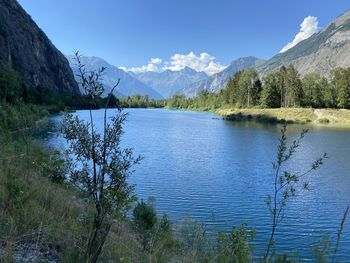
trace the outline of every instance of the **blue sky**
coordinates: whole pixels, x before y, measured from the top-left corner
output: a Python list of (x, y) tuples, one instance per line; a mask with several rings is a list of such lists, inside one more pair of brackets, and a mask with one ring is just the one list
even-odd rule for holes
[(101, 57), (114, 65), (128, 68), (148, 65), (151, 58), (159, 58), (165, 66), (164, 62), (171, 62), (171, 57), (179, 53), (178, 59), (186, 59), (189, 52), (194, 52), (192, 58), (199, 59), (201, 53), (208, 53), (209, 57), (202, 57), (208, 61), (213, 61), (214, 65), (224, 66), (237, 58), (251, 55), (266, 59), (279, 52), (287, 43), (291, 42), (300, 29), (301, 22), (308, 16), (317, 17), (318, 26), (322, 28), (336, 17), (350, 8), (350, 4), (346, 1), (324, 0), (170, 0), (63, 0), (56, 1), (39, 0), (19, 0), (19, 2), (45, 32), (56, 46), (64, 53), (68, 54), (75, 50), (79, 50), (85, 55), (93, 55)]

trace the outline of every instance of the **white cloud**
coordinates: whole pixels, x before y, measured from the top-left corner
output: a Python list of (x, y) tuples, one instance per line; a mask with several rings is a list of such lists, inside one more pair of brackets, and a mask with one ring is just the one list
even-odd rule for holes
[(159, 58), (151, 58), (147, 65), (139, 67), (134, 67), (130, 68), (120, 67), (122, 69), (127, 71), (131, 71), (135, 73), (150, 72), (157, 72), (167, 70), (178, 71), (183, 69), (187, 67), (191, 68), (199, 72), (203, 71), (209, 75), (211, 75), (221, 71), (227, 67), (215, 61), (215, 57), (205, 52), (198, 55), (192, 52), (191, 52), (186, 55), (180, 54), (176, 54), (171, 57), (169, 61), (163, 61)]
[(169, 69), (174, 71), (178, 71), (186, 67), (192, 68), (193, 69), (199, 72), (202, 71), (210, 75), (214, 74), (226, 68), (225, 66), (224, 66), (219, 63), (215, 62), (215, 57), (205, 52), (198, 55), (192, 52), (188, 53), (190, 54), (184, 55), (180, 54), (176, 54), (171, 57), (169, 65), (163, 66), (163, 70), (165, 70)]
[(136, 73), (151, 72), (155, 72), (159, 71), (158, 67), (154, 64), (148, 63), (150, 64), (148, 64), (144, 66), (138, 67), (134, 67), (126, 69), (126, 71), (130, 71)]
[(313, 16), (307, 16), (303, 21), (300, 26), (300, 30), (295, 37), (293, 41), (284, 46), (280, 52), (281, 53), (282, 53), (293, 47), (299, 43), (300, 42), (308, 38), (313, 35), (313, 34), (318, 32), (319, 28), (318, 27), (318, 18)]
[(155, 64), (161, 64), (162, 63), (162, 59), (158, 58), (151, 58), (150, 62), (148, 63)]
[(135, 73), (152, 72), (157, 72), (160, 70), (158, 66), (156, 66), (162, 63), (162, 59), (158, 58), (151, 58), (147, 65), (146, 65), (139, 67), (134, 67), (130, 68), (120, 67), (118, 67), (122, 69), (125, 71), (130, 71)]

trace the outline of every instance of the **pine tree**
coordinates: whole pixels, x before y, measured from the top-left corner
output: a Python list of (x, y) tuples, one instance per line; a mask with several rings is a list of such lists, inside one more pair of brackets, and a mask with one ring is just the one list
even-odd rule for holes
[(342, 73), (339, 82), (338, 101), (339, 107), (349, 109), (350, 107), (350, 68), (342, 70)]
[(301, 82), (298, 71), (295, 69), (293, 65), (290, 65), (287, 69), (287, 83), (288, 91), (287, 96), (288, 94), (287, 103), (287, 107), (293, 106), (294, 107), (298, 107), (302, 105), (303, 95), (302, 83)]
[(280, 97), (281, 91), (280, 93), (279, 78), (279, 73), (277, 72), (276, 72), (268, 74), (263, 80), (264, 82), (261, 98), (261, 106), (267, 108), (276, 108), (281, 107), (281, 102)]

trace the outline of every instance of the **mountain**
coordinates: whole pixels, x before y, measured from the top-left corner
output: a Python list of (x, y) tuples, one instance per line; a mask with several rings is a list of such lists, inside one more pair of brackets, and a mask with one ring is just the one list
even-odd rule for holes
[[(116, 89), (116, 95), (120, 97), (130, 96), (136, 94), (147, 95), (151, 98), (157, 99), (161, 99), (163, 97), (161, 95), (150, 87), (136, 79), (128, 73), (119, 68), (109, 64), (109, 63), (102, 59), (94, 56), (90, 57), (86, 56), (82, 56), (81, 61), (85, 66), (87, 71), (96, 70), (100, 68), (106, 67), (103, 77), (102, 82), (105, 86), (105, 95), (108, 94), (112, 87), (114, 86), (118, 79), (120, 79), (120, 83)], [(76, 77), (77, 69), (76, 62), (73, 55), (67, 56), (67, 57)]]
[(208, 78), (189, 85), (181, 90), (180, 92), (188, 97), (193, 97), (197, 95), (200, 91), (205, 89), (211, 92), (215, 92), (219, 90), (224, 87), (229, 78), (239, 71), (247, 68), (256, 67), (264, 63), (264, 61), (255, 57), (249, 56), (251, 57), (246, 57), (240, 58), (232, 62), (227, 68), (220, 72), (213, 75)]
[(262, 75), (277, 69), (283, 65), (293, 64), (302, 76), (303, 75), (313, 72), (317, 72), (323, 75), (327, 75), (333, 69), (337, 67), (350, 67), (350, 9), (325, 27), (324, 29), (299, 43), (292, 48), (275, 56), (259, 67), (257, 68)]
[(7, 66), (11, 66), (20, 73), (25, 81), (35, 87), (40, 86), (45, 87), (57, 92), (72, 93), (79, 93), (79, 89), (67, 60), (64, 56), (51, 42), (42, 30), (36, 24), (20, 5), (14, 0), (0, 0), (0, 68)]
[(151, 87), (159, 93), (165, 98), (169, 98), (174, 94), (179, 92), (179, 91), (193, 83), (206, 79), (208, 76), (203, 72), (198, 72), (188, 67), (186, 67), (179, 71), (174, 71), (168, 70), (161, 72), (153, 72), (133, 73), (134, 76), (141, 81)]

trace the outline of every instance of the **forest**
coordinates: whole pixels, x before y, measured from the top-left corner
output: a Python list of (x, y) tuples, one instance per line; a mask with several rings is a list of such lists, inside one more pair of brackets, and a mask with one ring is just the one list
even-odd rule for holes
[(187, 98), (181, 94), (175, 94), (170, 99), (156, 100), (152, 99), (147, 96), (135, 95), (119, 99), (121, 106), (128, 108), (147, 108), (145, 107), (158, 108), (166, 107), (168, 108), (210, 110), (214, 110), (224, 107), (228, 107), (240, 109), (249, 108), (317, 108), (350, 109), (350, 68), (337, 68), (333, 70), (328, 78), (317, 73), (311, 73), (302, 77), (292, 64), (287, 67), (283, 66), (277, 71), (273, 72), (261, 77), (255, 69), (251, 68), (238, 72), (232, 76), (226, 84), (224, 88), (217, 92), (210, 92), (207, 90), (202, 90), (194, 98)]

